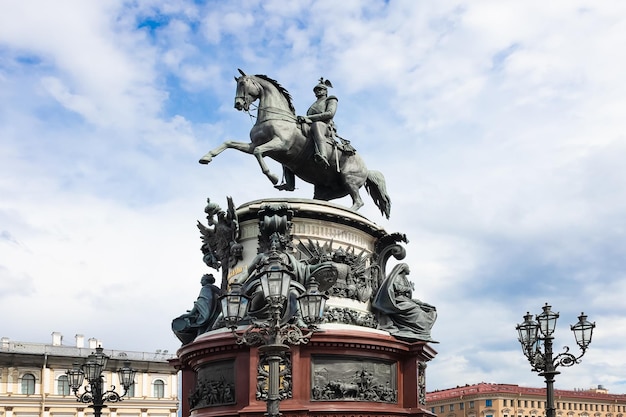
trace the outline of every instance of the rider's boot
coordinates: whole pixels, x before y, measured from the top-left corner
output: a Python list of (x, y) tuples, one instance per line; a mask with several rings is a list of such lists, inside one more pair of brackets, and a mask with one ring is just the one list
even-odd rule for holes
[(327, 168), (330, 167), (330, 164), (325, 156), (320, 153), (316, 153), (314, 156), (314, 161), (319, 165), (323, 166)]
[(326, 168), (331, 167), (324, 153), (324, 143), (326, 139), (322, 133), (315, 130), (312, 130), (315, 147), (315, 152), (313, 158), (314, 162)]

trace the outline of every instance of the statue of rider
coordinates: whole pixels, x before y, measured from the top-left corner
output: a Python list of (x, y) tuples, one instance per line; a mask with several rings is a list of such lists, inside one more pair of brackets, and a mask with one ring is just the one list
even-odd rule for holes
[(315, 147), (314, 161), (319, 164), (327, 168), (330, 167), (329, 158), (330, 156), (327, 150), (329, 148), (326, 143), (330, 137), (334, 143), (334, 124), (333, 119), (337, 109), (338, 100), (336, 96), (328, 96), (328, 87), (333, 87), (331, 82), (322, 77), (313, 90), (317, 99), (309, 108), (306, 116), (297, 116), (298, 123), (302, 124), (303, 132), (307, 137), (313, 139)]
[[(330, 81), (322, 77), (314, 88), (313, 91), (317, 99), (309, 108), (306, 116), (297, 116), (297, 123), (301, 125), (303, 134), (314, 142), (314, 161), (324, 168), (330, 167), (329, 158), (330, 158), (329, 147), (326, 142), (330, 140), (335, 143), (335, 127), (333, 119), (337, 109), (337, 104), (338, 100), (336, 96), (328, 96), (328, 87), (333, 87)], [(283, 165), (283, 183), (274, 187), (280, 190), (293, 191), (295, 188), (295, 174), (288, 168)]]

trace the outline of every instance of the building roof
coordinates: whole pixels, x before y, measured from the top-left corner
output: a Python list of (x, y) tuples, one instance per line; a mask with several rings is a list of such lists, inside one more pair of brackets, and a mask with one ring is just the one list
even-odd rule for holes
[[(75, 346), (62, 345), (62, 335), (54, 332), (51, 344), (13, 341), (6, 337), (0, 338), (0, 366), (26, 366), (37, 367), (50, 365), (70, 369), (76, 361), (80, 362), (82, 358), (86, 358), (95, 351), (96, 347), (101, 345), (100, 341), (95, 339), (88, 339), (88, 346), (84, 348), (84, 341), (82, 335), (77, 335)], [(150, 372), (171, 373), (176, 372), (170, 362), (176, 356), (165, 351), (147, 352), (138, 352), (109, 349), (103, 349), (103, 353), (109, 357), (107, 369), (115, 370), (123, 365), (126, 361), (131, 362), (133, 368), (141, 372)]]
[[(540, 388), (523, 387), (515, 384), (504, 384), (486, 383), (482, 382), (477, 384), (460, 386), (453, 388), (429, 392), (427, 393), (426, 398), (427, 402), (432, 402), (443, 401), (456, 398), (462, 398), (483, 397), (487, 394), (516, 395), (539, 396), (546, 397), (546, 388)], [(622, 402), (626, 401), (626, 394), (609, 394), (606, 389), (600, 387), (592, 389), (568, 390), (554, 390), (555, 398), (574, 398), (596, 400), (609, 400)]]
[[(100, 346), (99, 340), (97, 344), (91, 343), (87, 348), (81, 345), (75, 346), (64, 345), (57, 343), (53, 340), (52, 344), (12, 341), (5, 337), (2, 337), (0, 345), (0, 352), (5, 353), (16, 353), (36, 355), (41, 355), (45, 354), (53, 356), (80, 357), (85, 357), (94, 352), (96, 346)], [(125, 351), (110, 349), (104, 349), (103, 353), (113, 359), (139, 361), (166, 362), (176, 356), (165, 351), (149, 352), (139, 352)]]

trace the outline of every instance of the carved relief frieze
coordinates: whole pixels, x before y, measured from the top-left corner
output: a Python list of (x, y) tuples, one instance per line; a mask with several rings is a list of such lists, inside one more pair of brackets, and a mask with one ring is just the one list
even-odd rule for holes
[(196, 384), (193, 391), (188, 396), (190, 409), (215, 406), (234, 404), (236, 398), (235, 393), (236, 385), (235, 381), (234, 360), (210, 363), (205, 365), (198, 370), (196, 374)]
[(355, 401), (393, 403), (398, 402), (397, 381), (397, 367), (395, 362), (388, 362), (365, 358), (343, 357), (313, 357), (312, 364), (311, 401)]

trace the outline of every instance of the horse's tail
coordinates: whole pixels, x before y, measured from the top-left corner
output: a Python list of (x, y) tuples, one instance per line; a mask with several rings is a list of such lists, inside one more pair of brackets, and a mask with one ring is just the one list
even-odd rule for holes
[(382, 173), (374, 170), (369, 170), (367, 177), (365, 187), (369, 195), (370, 195), (381, 212), (381, 214), (385, 215), (387, 219), (390, 217), (391, 201), (386, 189), (386, 185), (384, 177)]

